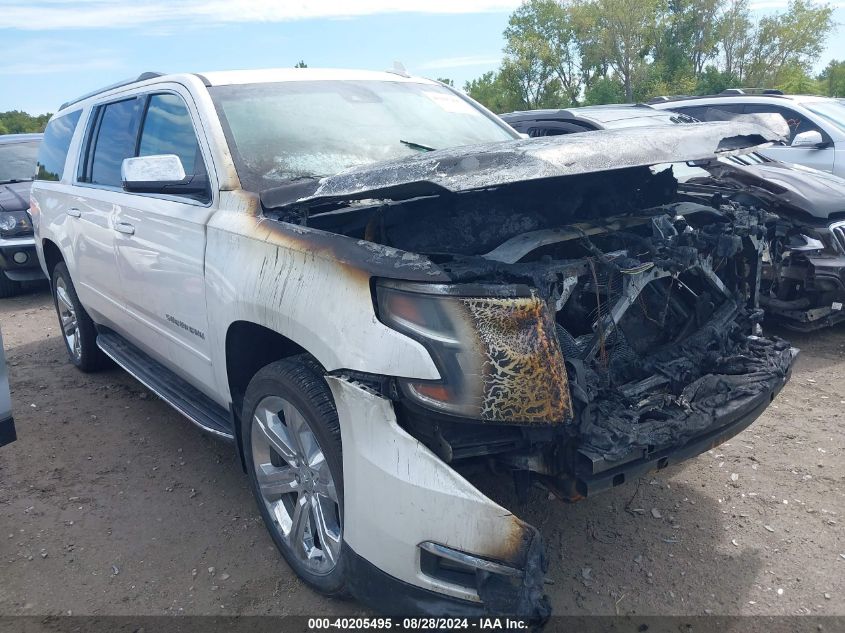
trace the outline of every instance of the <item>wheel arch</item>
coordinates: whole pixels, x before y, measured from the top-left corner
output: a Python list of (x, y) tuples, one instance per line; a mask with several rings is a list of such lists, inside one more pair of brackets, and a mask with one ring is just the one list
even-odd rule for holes
[(226, 376), (231, 400), (231, 413), (235, 428), (235, 437), (241, 464), (245, 469), (244, 454), (239, 422), (241, 417), (245, 394), (250, 381), (259, 370), (273, 362), (299, 355), (308, 354), (307, 350), (289, 338), (269, 328), (250, 321), (235, 321), (229, 325), (226, 333), (225, 342)]
[(65, 261), (64, 257), (58, 245), (51, 240), (46, 238), (42, 240), (42, 251), (48, 279), (52, 279), (53, 270), (57, 264)]

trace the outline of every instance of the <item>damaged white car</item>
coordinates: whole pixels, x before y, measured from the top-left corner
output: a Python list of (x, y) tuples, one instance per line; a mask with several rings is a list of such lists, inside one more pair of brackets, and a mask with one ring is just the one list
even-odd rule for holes
[(505, 614), (540, 619), (549, 614), (543, 591), (545, 557), (539, 531), (480, 492), (460, 473), (479, 461), (509, 471), (520, 494), (538, 484), (573, 502), (700, 453), (743, 430), (765, 409), (788, 379), (795, 352), (785, 341), (761, 336), (757, 300), (765, 225), (761, 210), (729, 201), (714, 206), (679, 195), (670, 163), (710, 158), (774, 141), (766, 128), (735, 123), (649, 128), (527, 140), (468, 98), (436, 82), (388, 73), (292, 70), (144, 76), (64, 105), (47, 127), (31, 201), (39, 258), (51, 281), (70, 360), (84, 371), (94, 370), (110, 357), (201, 428), (235, 442), (271, 535), (290, 566), (312, 587), (331, 596), (350, 593), (387, 614)]

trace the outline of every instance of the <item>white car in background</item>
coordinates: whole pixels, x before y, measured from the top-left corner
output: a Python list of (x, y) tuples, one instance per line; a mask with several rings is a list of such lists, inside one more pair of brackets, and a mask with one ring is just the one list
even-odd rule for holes
[(845, 100), (818, 96), (798, 95), (785, 95), (772, 90), (761, 93), (747, 93), (738, 89), (732, 89), (715, 96), (693, 97), (659, 97), (649, 102), (652, 107), (659, 109), (668, 109), (691, 116), (701, 121), (722, 121), (735, 119), (737, 115), (750, 114), (781, 114), (790, 127), (790, 137), (786, 145), (776, 145), (759, 151), (764, 155), (774, 160), (803, 165), (845, 177)]

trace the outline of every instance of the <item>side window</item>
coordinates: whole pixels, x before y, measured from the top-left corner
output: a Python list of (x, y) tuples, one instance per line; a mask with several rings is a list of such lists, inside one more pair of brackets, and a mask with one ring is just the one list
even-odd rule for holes
[(90, 155), (90, 170), (86, 180), (90, 183), (116, 187), (122, 187), (121, 168), (123, 159), (135, 156), (140, 98), (134, 98), (108, 104), (99, 108), (92, 136), (93, 148)]
[(61, 180), (69, 148), (73, 135), (81, 114), (81, 109), (54, 119), (47, 125), (42, 142), (39, 149), (37, 159), (37, 172), (35, 177), (37, 180), (56, 181)]
[(692, 117), (700, 121), (707, 121), (707, 106), (696, 106), (692, 107), (684, 107), (672, 108), (673, 111)]
[(828, 135), (816, 125), (808, 119), (799, 113), (791, 109), (779, 106), (764, 104), (746, 104), (746, 113), (774, 113), (782, 115), (789, 127), (790, 131), (790, 137), (789, 142), (791, 143), (797, 134), (809, 131), (818, 131), (824, 140), (829, 140)]
[(187, 176), (205, 176), (206, 171), (195, 132), (186, 106), (179, 96), (172, 94), (155, 94), (150, 97), (141, 134), (138, 156), (173, 154), (179, 157)]

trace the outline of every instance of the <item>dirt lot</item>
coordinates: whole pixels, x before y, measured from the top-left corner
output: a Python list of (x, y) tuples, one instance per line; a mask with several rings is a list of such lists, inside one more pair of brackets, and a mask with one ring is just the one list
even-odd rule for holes
[[(9, 364), (19, 441), (0, 450), (0, 615), (21, 614), (366, 614), (358, 604), (324, 599), (300, 583), (277, 554), (264, 529), (231, 446), (204, 435), (119, 369), (84, 376), (68, 364), (47, 290), (0, 302), (0, 318)], [(760, 420), (729, 443), (691, 461), (580, 504), (568, 507), (537, 490), (527, 508), (510, 507), (542, 530), (551, 560), (548, 589), (556, 614), (845, 614), (845, 414), (845, 327), (813, 335), (789, 337), (803, 351), (792, 381)]]

